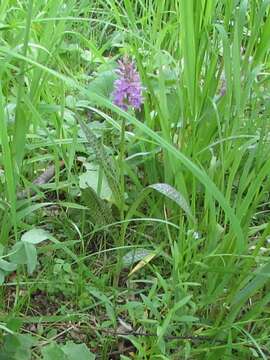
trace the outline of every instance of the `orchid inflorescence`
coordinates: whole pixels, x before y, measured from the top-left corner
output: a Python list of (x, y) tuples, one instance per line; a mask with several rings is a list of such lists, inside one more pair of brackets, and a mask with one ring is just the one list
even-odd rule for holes
[(143, 100), (142, 93), (143, 89), (140, 78), (139, 74), (136, 69), (134, 61), (130, 61), (128, 57), (124, 57), (122, 61), (120, 59), (118, 62), (118, 68), (116, 72), (119, 77), (114, 83), (113, 100), (114, 104), (118, 106), (125, 111), (128, 110), (129, 106), (135, 109), (139, 109), (141, 107)]

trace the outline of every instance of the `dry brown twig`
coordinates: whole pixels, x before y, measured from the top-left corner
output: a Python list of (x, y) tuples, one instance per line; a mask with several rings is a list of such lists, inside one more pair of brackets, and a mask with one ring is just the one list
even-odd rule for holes
[[(55, 165), (53, 164), (46, 168), (43, 173), (33, 180), (32, 184), (38, 186), (48, 183), (54, 176), (55, 174)], [(37, 192), (32, 188), (30, 189), (26, 189), (21, 191), (17, 193), (17, 199), (20, 200), (27, 198), (28, 196), (32, 196)], [(62, 169), (64, 166), (65, 165), (63, 160), (61, 160), (59, 164), (60, 169)]]

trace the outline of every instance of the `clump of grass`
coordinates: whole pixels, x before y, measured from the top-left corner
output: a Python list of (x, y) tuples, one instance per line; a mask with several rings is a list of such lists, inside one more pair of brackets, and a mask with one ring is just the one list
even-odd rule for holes
[[(23, 1), (14, 6), (13, 1), (7, 0), (0, 4), (1, 31), (0, 50), (1, 67), (0, 116), (0, 249), (1, 311), (0, 330), (3, 356), (15, 359), (24, 351), (25, 359), (36, 358), (52, 359), (55, 353), (65, 360), (71, 351), (80, 352), (82, 357), (112, 358), (163, 359), (269, 358), (268, 314), (269, 286), (269, 159), (269, 6), (268, 1), (186, 1), (156, 2), (124, 0), (48, 2)], [(144, 88), (144, 103), (141, 111), (120, 108), (113, 104), (112, 94), (117, 61), (126, 54), (136, 63)], [(50, 166), (54, 166), (53, 177), (48, 183), (38, 184), (33, 181)]]

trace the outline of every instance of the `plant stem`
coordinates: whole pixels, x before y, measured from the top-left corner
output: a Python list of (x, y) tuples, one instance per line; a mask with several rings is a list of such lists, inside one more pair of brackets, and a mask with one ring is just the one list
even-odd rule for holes
[[(125, 131), (126, 121), (124, 118), (122, 121), (121, 131), (120, 144), (119, 162), (120, 184), (120, 190), (122, 195), (121, 199), (121, 203), (119, 204), (120, 216), (120, 221), (124, 220), (125, 197), (125, 177), (124, 173), (125, 149)], [(119, 248), (117, 256), (117, 262), (115, 274), (114, 279), (114, 286), (118, 286), (120, 271), (121, 271), (122, 261), (123, 250)], [(119, 237), (117, 236), (114, 246), (122, 248), (125, 244), (125, 225), (122, 221)]]

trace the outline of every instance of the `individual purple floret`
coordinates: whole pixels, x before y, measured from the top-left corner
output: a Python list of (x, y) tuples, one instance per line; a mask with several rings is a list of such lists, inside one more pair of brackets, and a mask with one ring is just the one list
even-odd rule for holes
[(125, 57), (122, 61), (118, 61), (119, 66), (116, 72), (119, 77), (114, 83), (113, 100), (114, 104), (118, 106), (123, 110), (127, 110), (129, 105), (135, 109), (139, 109), (143, 101), (142, 94), (143, 87), (142, 87), (139, 75), (136, 69), (134, 62)]

